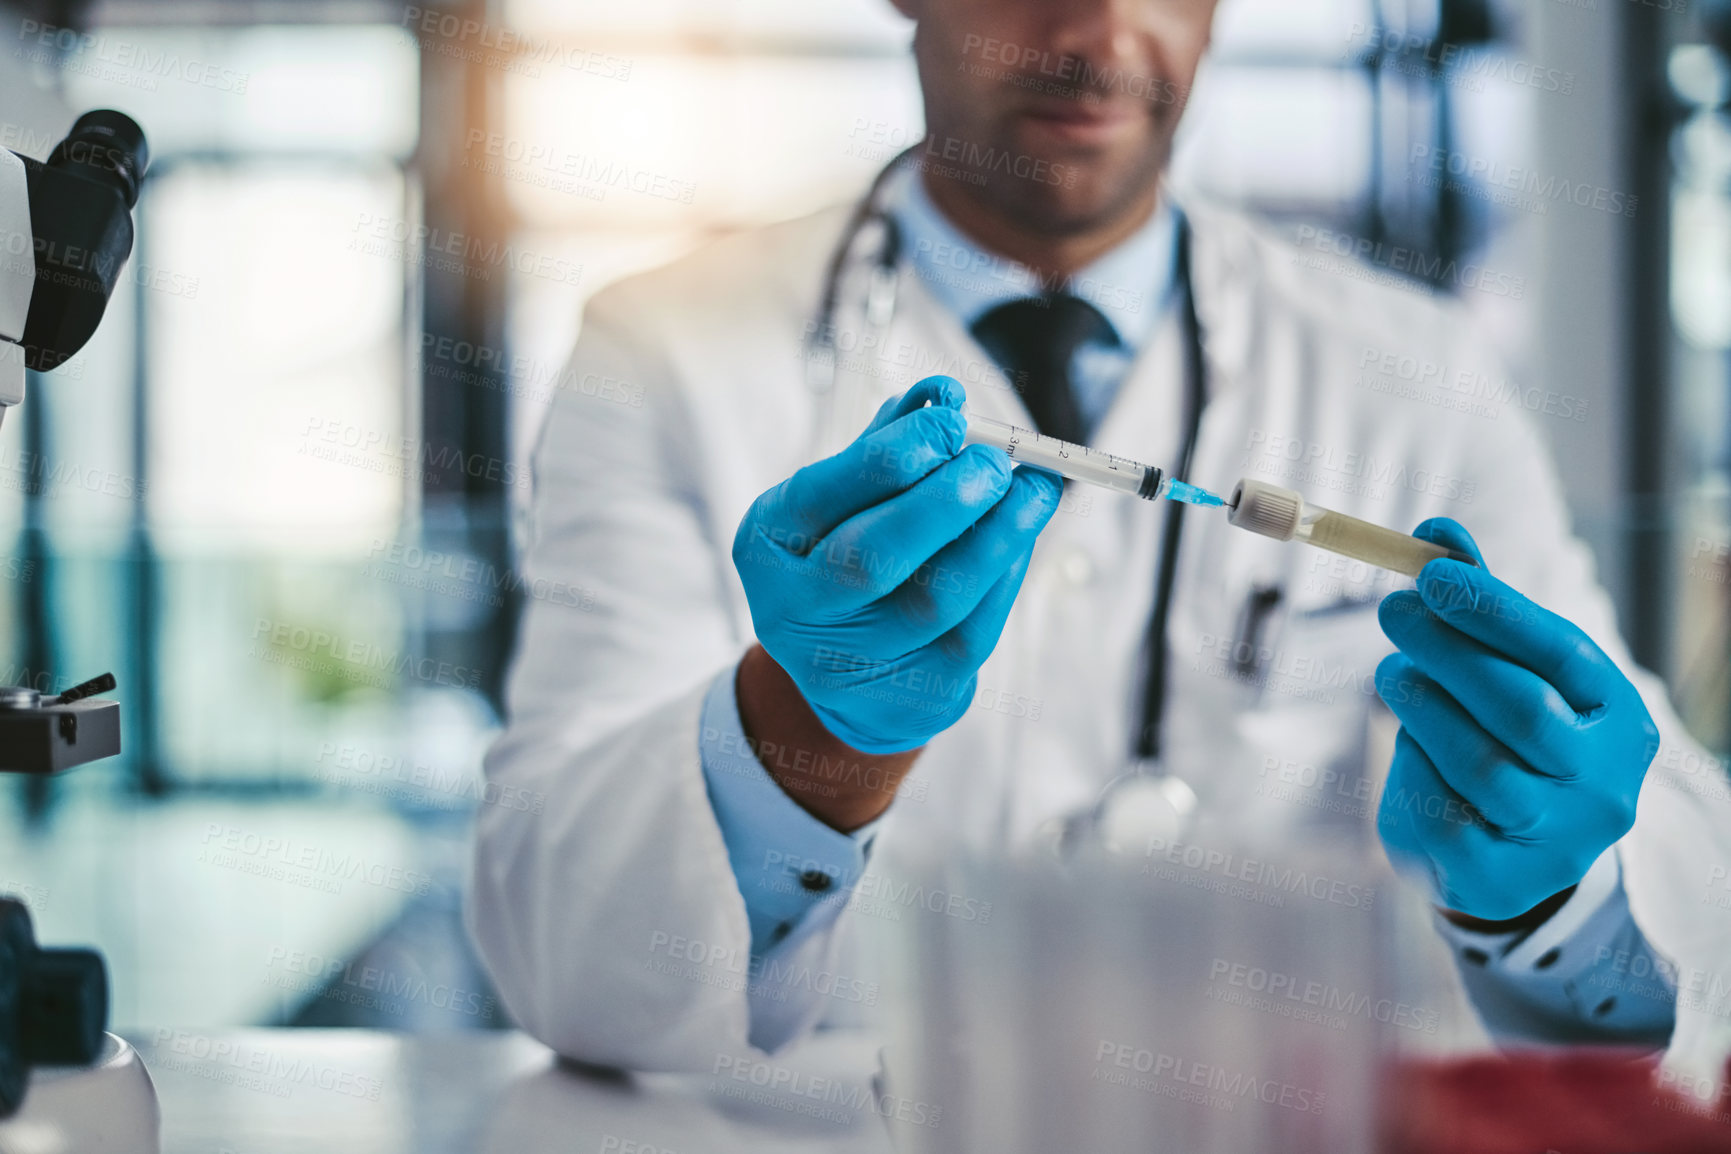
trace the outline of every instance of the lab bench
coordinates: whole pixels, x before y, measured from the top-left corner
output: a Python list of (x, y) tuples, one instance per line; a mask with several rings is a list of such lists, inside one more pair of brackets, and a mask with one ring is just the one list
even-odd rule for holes
[(878, 1069), (878, 1043), (862, 1032), (827, 1030), (775, 1057), (770, 1071), (718, 1056), (712, 1073), (635, 1075), (574, 1068), (522, 1033), (497, 1031), (414, 1035), (365, 1030), (259, 1029), (212, 1031), (159, 1029), (129, 1032), (155, 1083), (162, 1113), (162, 1154), (570, 1154), (760, 1154), (894, 1154), (887, 1122), (874, 1105), (873, 1079)]

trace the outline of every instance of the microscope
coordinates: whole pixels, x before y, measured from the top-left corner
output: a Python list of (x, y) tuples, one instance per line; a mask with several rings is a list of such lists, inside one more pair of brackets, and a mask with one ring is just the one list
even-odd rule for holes
[[(140, 126), (118, 111), (94, 111), (82, 115), (44, 163), (0, 149), (0, 419), (24, 399), (26, 370), (48, 373), (75, 355), (95, 332), (134, 243), (132, 211), (149, 163), (148, 146)], [(152, 1083), (135, 1050), (106, 1031), (109, 986), (104, 961), (94, 950), (40, 947), (24, 903), (0, 896), (0, 1154), (23, 1150), (138, 1151), (153, 1154), (158, 1148), (159, 1113)], [(0, 687), (0, 773), (52, 774), (120, 753), (119, 705), (99, 696), (115, 688), (113, 675), (105, 674), (53, 696), (28, 687)]]

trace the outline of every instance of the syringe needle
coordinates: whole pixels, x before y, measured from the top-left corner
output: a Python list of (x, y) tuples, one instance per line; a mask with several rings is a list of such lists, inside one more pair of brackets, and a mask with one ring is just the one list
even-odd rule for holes
[(1198, 486), (1174, 479), (1168, 482), (1168, 491), (1163, 495), (1172, 500), (1194, 505), (1212, 507), (1223, 507), (1226, 503), (1225, 499), (1210, 491)]

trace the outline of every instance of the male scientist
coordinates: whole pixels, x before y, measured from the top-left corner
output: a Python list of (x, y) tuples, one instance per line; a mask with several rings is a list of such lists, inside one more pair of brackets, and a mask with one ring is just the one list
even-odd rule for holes
[[(1238, 218), (1172, 193), (1161, 176), (1209, 34), (1216, 0), (894, 0), (915, 25), (928, 134), (851, 206), (727, 239), (599, 294), (588, 307), (573, 374), (631, 386), (561, 394), (539, 442), (528, 574), (592, 591), (584, 606), (530, 602), (510, 683), (508, 728), (486, 760), (491, 780), (545, 799), (534, 813), (484, 806), (476, 851), (470, 924), (505, 1005), (525, 1029), (568, 1057), (638, 1070), (709, 1069), (718, 1053), (775, 1049), (875, 992), (847, 951), (851, 898), (893, 841), (995, 850), (1046, 843), (1132, 767), (1159, 781), (1176, 814), (1212, 806), (1272, 845), (1300, 825), (1373, 823), (1392, 862), (1425, 889), (1472, 998), (1490, 1030), (1506, 1037), (1709, 1046), (1724, 1033), (1716, 909), (1702, 904), (1731, 861), (1731, 810), (1719, 771), (1689, 743), (1656, 681), (1631, 664), (1531, 420), (1519, 405), (1447, 405), (1453, 381), (1499, 377), (1495, 359), (1451, 306), (1282, 244)], [(1218, 489), (1245, 475), (1298, 489), (1329, 507), (1438, 541), (1478, 561), (1435, 560), (1415, 582), (1233, 529), (1221, 514), (1058, 481), (966, 438), (963, 404), (976, 413), (1164, 466)], [(1391, 757), (1365, 768), (1381, 700), (1400, 725)]]

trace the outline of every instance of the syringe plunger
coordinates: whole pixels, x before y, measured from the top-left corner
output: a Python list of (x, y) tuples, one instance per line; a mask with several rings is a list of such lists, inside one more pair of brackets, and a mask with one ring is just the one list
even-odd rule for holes
[(1160, 468), (1069, 441), (969, 412), (966, 444), (987, 444), (1005, 451), (1017, 463), (1034, 465), (1071, 479), (1134, 495), (1149, 501), (1165, 498), (1191, 504), (1217, 506), (1224, 503), (1220, 496), (1171, 476)]

